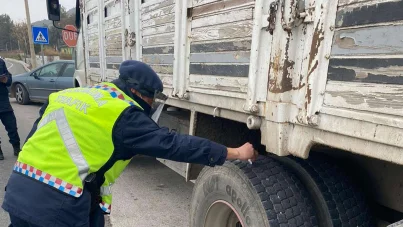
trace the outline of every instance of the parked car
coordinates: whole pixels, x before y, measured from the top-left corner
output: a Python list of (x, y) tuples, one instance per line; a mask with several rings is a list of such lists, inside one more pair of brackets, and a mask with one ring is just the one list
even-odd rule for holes
[(14, 76), (12, 84), (10, 88), (10, 97), (15, 97), (17, 102), (22, 105), (28, 104), (31, 101), (37, 101), (42, 102), (46, 101), (51, 93), (70, 88), (77, 86), (74, 79), (75, 67), (73, 61), (63, 60), (65, 61), (57, 61), (46, 64), (38, 68), (26, 73)]

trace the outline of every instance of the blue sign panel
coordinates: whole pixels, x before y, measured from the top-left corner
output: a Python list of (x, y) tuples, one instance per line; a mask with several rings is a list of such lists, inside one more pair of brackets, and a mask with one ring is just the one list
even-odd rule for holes
[(49, 44), (49, 40), (48, 29), (47, 27), (32, 27), (32, 31), (33, 39), (34, 44)]

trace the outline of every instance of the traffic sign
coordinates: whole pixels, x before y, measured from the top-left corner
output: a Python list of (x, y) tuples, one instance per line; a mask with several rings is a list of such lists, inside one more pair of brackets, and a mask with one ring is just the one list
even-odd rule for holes
[(72, 31), (68, 31), (64, 30), (62, 32), (63, 40), (67, 46), (71, 47), (75, 47), (77, 43), (78, 34), (75, 32), (70, 32), (73, 31), (77, 31), (76, 27), (72, 25), (67, 25), (66, 24), (65, 29), (70, 30)]
[(32, 27), (32, 31), (33, 39), (34, 44), (49, 44), (49, 40), (48, 29), (47, 27)]

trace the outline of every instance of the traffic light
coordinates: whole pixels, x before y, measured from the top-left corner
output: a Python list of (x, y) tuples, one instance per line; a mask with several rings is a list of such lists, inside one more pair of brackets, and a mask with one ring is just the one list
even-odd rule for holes
[(60, 21), (60, 7), (59, 0), (47, 0), (46, 3), (47, 3), (48, 19), (52, 21)]

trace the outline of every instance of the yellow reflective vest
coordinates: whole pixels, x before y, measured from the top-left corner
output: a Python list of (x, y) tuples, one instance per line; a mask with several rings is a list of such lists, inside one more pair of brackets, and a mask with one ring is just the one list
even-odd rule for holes
[[(114, 150), (112, 135), (114, 124), (123, 111), (130, 106), (136, 105), (141, 108), (139, 104), (126, 95), (113, 84), (109, 83), (103, 83), (90, 87), (68, 89), (50, 95), (48, 105), (39, 123), (36, 131), (23, 147), (15, 164), (14, 170), (75, 197), (80, 197), (83, 192), (83, 181), (88, 174), (96, 172), (109, 160)], [(112, 200), (111, 189), (112, 185), (131, 160), (121, 161), (116, 162), (105, 174), (105, 181), (101, 188), (102, 201), (100, 206), (106, 213), (110, 213)]]

